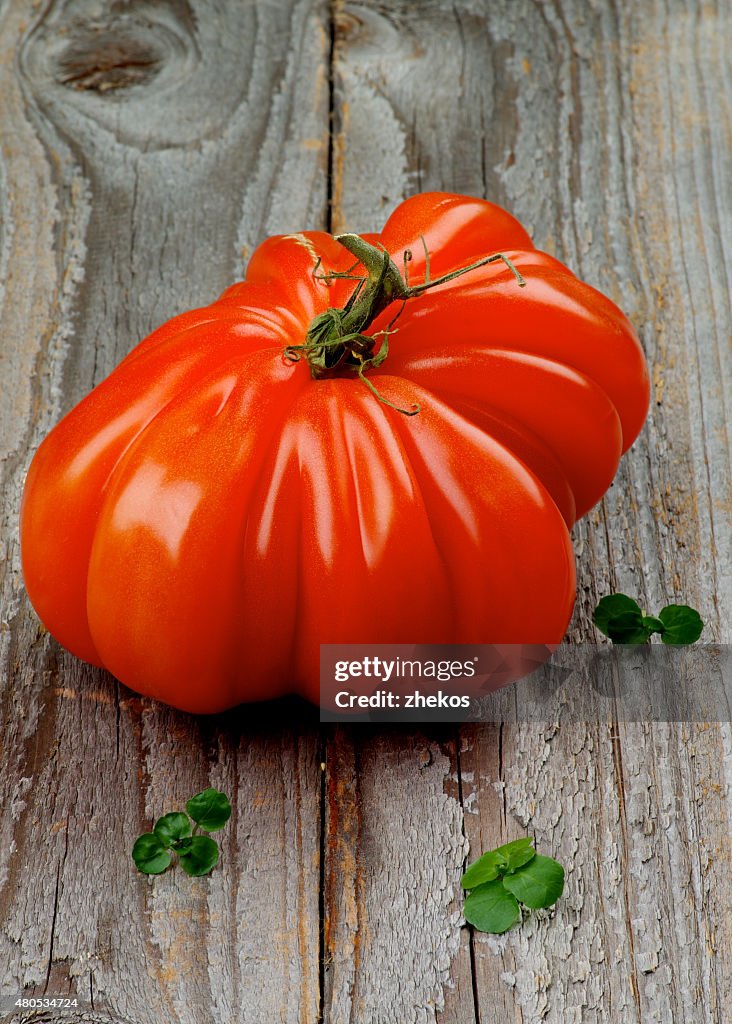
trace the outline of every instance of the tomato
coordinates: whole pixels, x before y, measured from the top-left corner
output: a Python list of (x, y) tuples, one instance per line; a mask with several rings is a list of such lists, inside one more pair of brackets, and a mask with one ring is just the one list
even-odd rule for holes
[[(413, 196), (394, 211), (381, 234), (342, 240), (318, 231), (269, 238), (253, 253), (244, 282), (232, 286), (212, 305), (176, 316), (145, 339), (51, 431), (38, 450), (28, 473), (21, 514), (22, 565), (28, 594), (44, 625), (69, 650), (140, 692), (190, 712), (212, 712), (294, 691), (318, 702), (319, 643), (446, 643), (557, 644), (565, 633), (574, 601), (575, 579), (569, 527), (601, 498), (647, 415), (648, 376), (640, 345), (628, 320), (612, 302), (534, 246), (517, 220), (488, 201), (441, 193)], [(499, 253), (504, 255), (428, 288), (422, 286)], [(412, 297), (398, 302), (398, 282), (407, 274)], [(347, 241), (375, 265), (358, 264)]]

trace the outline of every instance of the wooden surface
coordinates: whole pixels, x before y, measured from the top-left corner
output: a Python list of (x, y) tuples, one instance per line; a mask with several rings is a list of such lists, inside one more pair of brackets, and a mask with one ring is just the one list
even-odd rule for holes
[[(729, 723), (565, 722), (558, 702), (555, 723), (430, 727), (319, 727), (315, 711), (287, 703), (198, 720), (152, 704), (66, 654), (41, 630), (23, 595), (17, 539), (18, 502), (28, 460), (47, 430), (149, 330), (178, 311), (209, 301), (242, 272), (251, 248), (268, 233), (311, 227), (377, 229), (401, 197), (436, 188), (486, 196), (511, 208), (543, 246), (613, 297), (636, 323), (652, 367), (654, 398), (649, 421), (602, 505), (577, 527), (578, 604), (569, 639), (594, 639), (588, 616), (598, 597), (614, 588), (635, 594), (651, 609), (675, 599), (696, 605), (708, 624), (705, 639), (730, 642), (731, 504), (728, 435), (732, 171), (732, 10), (727, 2), (584, 0), (362, 3), (228, 0), (6, 2), (0, 6), (0, 332), (3, 563), (0, 730), (0, 994), (76, 995), (94, 1019), (181, 1024), (429, 1024), (724, 1022), (732, 999), (731, 744)], [(459, 879), (465, 857), (527, 832), (567, 867), (567, 892), (554, 913), (539, 914), (499, 939), (461, 927)], [(224, 861), (208, 879), (192, 880), (177, 871), (150, 881), (135, 873), (128, 848), (153, 819), (209, 783), (234, 795), (234, 818), (222, 836)]]

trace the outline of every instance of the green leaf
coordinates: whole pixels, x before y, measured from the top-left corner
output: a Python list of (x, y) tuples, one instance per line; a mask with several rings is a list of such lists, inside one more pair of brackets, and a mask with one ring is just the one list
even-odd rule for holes
[(637, 616), (639, 623), (642, 619), (642, 612), (637, 602), (624, 594), (614, 594), (603, 597), (596, 606), (593, 616), (593, 622), (602, 633), (609, 636), (608, 629), (611, 621), (621, 615), (633, 613)]
[(704, 624), (697, 611), (685, 605), (668, 605), (657, 616), (644, 616), (637, 602), (623, 594), (614, 594), (601, 599), (594, 612), (593, 620), (597, 628), (617, 644), (641, 644), (647, 642), (653, 633), (660, 633), (663, 643), (673, 645), (685, 645), (693, 643), (700, 637)]
[(651, 631), (645, 627), (642, 614), (638, 612), (626, 612), (613, 618), (608, 622), (607, 634), (615, 644), (645, 644), (650, 637)]
[(511, 875), (504, 876), (501, 883), (507, 890), (528, 907), (534, 909), (544, 908), (553, 905), (563, 892), (564, 886), (564, 868), (555, 859), (537, 854), (532, 860)]
[(232, 810), (230, 803), (225, 794), (210, 787), (191, 798), (186, 805), (186, 809), (193, 820), (206, 832), (212, 832), (222, 829), (231, 816)]
[(175, 841), (183, 838), (191, 834), (191, 822), (187, 815), (180, 812), (172, 812), (161, 817), (156, 823), (154, 827), (154, 832), (162, 841), (166, 847), (171, 845)]
[(502, 855), (506, 860), (506, 870), (511, 873), (527, 863), (536, 856), (536, 852), (533, 847), (533, 841), (531, 837), (524, 837), (497, 848), (495, 852)]
[(504, 860), (497, 856), (497, 851), (491, 851), (484, 854), (476, 861), (467, 868), (461, 879), (461, 885), (463, 889), (471, 889), (483, 883), (498, 878), (501, 871), (506, 865)]
[(482, 883), (495, 879), (507, 872), (513, 871), (529, 861), (535, 856), (532, 837), (523, 837), (483, 854), (480, 858), (468, 867), (461, 880), (462, 889), (471, 889)]
[(652, 616), (643, 616), (643, 625), (649, 635), (652, 633), (664, 634), (666, 628), (662, 620)]
[(663, 608), (659, 614), (659, 618), (665, 626), (665, 630), (662, 636), (662, 641), (667, 644), (676, 645), (685, 645), (693, 643), (698, 640), (705, 625), (698, 612), (688, 606), (682, 605), (670, 605)]
[(164, 843), (159, 836), (153, 833), (146, 833), (138, 837), (132, 849), (132, 857), (139, 871), (145, 874), (159, 874), (165, 871), (171, 864), (171, 858)]
[(506, 931), (520, 919), (520, 911), (517, 901), (504, 887), (501, 879), (496, 879), (479, 885), (466, 897), (464, 908), (465, 919), (476, 928), (481, 931), (500, 934)]
[(198, 835), (178, 841), (176, 847), (180, 863), (186, 873), (192, 876), (200, 876), (209, 873), (218, 861), (219, 855), (219, 849), (217, 843), (207, 836)]

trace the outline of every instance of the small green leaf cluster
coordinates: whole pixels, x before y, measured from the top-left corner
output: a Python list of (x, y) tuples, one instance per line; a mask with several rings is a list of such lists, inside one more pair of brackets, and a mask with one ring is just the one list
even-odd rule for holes
[(564, 887), (564, 869), (556, 860), (536, 853), (529, 836), (506, 844), (486, 853), (468, 867), (461, 880), (462, 889), (471, 890), (465, 900), (464, 915), (467, 921), (480, 931), (501, 934), (518, 922), (521, 916), (520, 904), (532, 909), (551, 907), (562, 894)]
[(186, 805), (187, 814), (182, 812), (171, 812), (158, 819), (152, 831), (139, 836), (132, 849), (132, 857), (139, 871), (147, 875), (163, 873), (171, 865), (174, 853), (184, 871), (191, 876), (205, 875), (211, 871), (219, 860), (219, 845), (207, 835), (196, 834), (200, 831), (209, 833), (220, 830), (230, 818), (232, 810), (229, 800), (223, 792), (209, 788), (191, 798)]
[(668, 605), (661, 610), (657, 617), (646, 615), (635, 600), (623, 594), (614, 594), (602, 598), (595, 609), (593, 620), (599, 630), (617, 644), (637, 645), (647, 643), (654, 632), (660, 634), (662, 642), (669, 645), (689, 645), (699, 639), (704, 624), (697, 611), (686, 605)]

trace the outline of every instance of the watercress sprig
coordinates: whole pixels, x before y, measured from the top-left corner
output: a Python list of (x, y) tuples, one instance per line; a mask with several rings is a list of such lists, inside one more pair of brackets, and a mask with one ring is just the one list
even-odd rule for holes
[(184, 871), (191, 876), (201, 876), (209, 873), (218, 862), (219, 854), (218, 844), (207, 834), (203, 835), (198, 832), (209, 833), (220, 830), (230, 818), (232, 811), (231, 805), (225, 793), (209, 788), (192, 797), (186, 804), (186, 813), (176, 811), (165, 814), (156, 821), (152, 832), (140, 835), (132, 848), (132, 857), (139, 871), (144, 874), (160, 874), (169, 868), (175, 855)]
[(664, 607), (656, 616), (646, 615), (635, 600), (623, 594), (618, 593), (601, 598), (594, 612), (592, 620), (599, 630), (617, 644), (645, 644), (654, 633), (660, 634), (662, 642), (668, 645), (687, 645), (696, 642), (700, 637), (704, 624), (698, 612), (689, 606), (672, 604)]
[(487, 852), (467, 868), (461, 879), (462, 888), (469, 891), (464, 904), (464, 918), (480, 931), (501, 934), (518, 922), (521, 916), (520, 904), (531, 909), (545, 908), (553, 905), (562, 894), (564, 887), (564, 868), (555, 859), (535, 853), (531, 837), (524, 837)]

